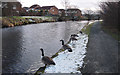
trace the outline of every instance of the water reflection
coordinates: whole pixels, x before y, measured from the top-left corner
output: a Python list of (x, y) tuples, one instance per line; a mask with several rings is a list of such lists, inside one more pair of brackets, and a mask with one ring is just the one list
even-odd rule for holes
[[(21, 30), (14, 29), (16, 30), (12, 31), (10, 31), (14, 28), (7, 28), (9, 29), (4, 29), (4, 31), (2, 33), (2, 57), (3, 55), (2, 60), (3, 58), (2, 63), (3, 73), (4, 71), (11, 72), (12, 72), (13, 68), (13, 67), (10, 66), (15, 66), (13, 65), (17, 63), (22, 61), (21, 60), (20, 58), (22, 57), (22, 48), (21, 50), (22, 46), (21, 48), (22, 44), (22, 38), (21, 40), (22, 36)], [(14, 69), (14, 71), (16, 70), (18, 69)], [(7, 33), (7, 34), (5, 33), (6, 31)], [(10, 35), (7, 35), (8, 33)], [(8, 68), (9, 67), (11, 68)]]

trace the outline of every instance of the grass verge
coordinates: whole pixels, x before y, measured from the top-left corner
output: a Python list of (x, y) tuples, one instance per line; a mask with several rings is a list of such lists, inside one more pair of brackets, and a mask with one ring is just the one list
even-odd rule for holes
[(43, 19), (39, 17), (40, 18), (36, 17), (25, 17), (15, 16), (11, 16), (7, 17), (9, 16), (0, 18), (0, 22), (2, 22), (2, 26), (3, 28), (8, 27), (21, 26), (22, 25), (33, 24), (47, 22), (55, 22), (55, 19), (52, 18), (54, 17)]
[(92, 23), (87, 25), (81, 30), (81, 31), (88, 35), (89, 36), (91, 28), (94, 23)]
[[(81, 31), (88, 35), (88, 42), (86, 48), (87, 46), (86, 50), (87, 52), (89, 40), (90, 30), (91, 32), (91, 27), (92, 27), (94, 23), (89, 24), (89, 22)], [(77, 69), (80, 70), (83, 75), (83, 68), (85, 67), (86, 63), (87, 62), (86, 57), (82, 60), (84, 60), (83, 66), (80, 68)], [(87, 53), (86, 52), (86, 54), (87, 54)]]
[[(102, 30), (111, 36), (115, 39), (119, 41), (120, 41), (120, 34), (119, 30), (109, 26), (110, 27), (102, 25)], [(103, 24), (102, 21), (101, 24)]]

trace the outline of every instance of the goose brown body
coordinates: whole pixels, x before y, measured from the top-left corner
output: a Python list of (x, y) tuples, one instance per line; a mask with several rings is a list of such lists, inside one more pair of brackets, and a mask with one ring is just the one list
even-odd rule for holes
[(42, 62), (46, 65), (55, 65), (55, 62), (52, 60), (53, 59), (47, 56), (44, 56), (44, 52), (42, 48), (40, 49), (42, 52)]
[(59, 40), (62, 41), (62, 45), (64, 46), (61, 47), (65, 50), (69, 50), (67, 51), (72, 52), (72, 50), (70, 46), (66, 44), (65, 45), (63, 40)]
[(63, 45), (63, 49), (66, 50), (67, 48), (69, 52), (72, 52), (72, 48), (71, 50), (70, 46), (66, 45)]
[(75, 37), (71, 37), (70, 40), (74, 41), (78, 41), (77, 40)]
[(72, 34), (71, 37), (80, 37), (76, 34)]
[(45, 56), (42, 58), (42, 62), (47, 65), (55, 65), (55, 62), (52, 60), (53, 59), (47, 56)]

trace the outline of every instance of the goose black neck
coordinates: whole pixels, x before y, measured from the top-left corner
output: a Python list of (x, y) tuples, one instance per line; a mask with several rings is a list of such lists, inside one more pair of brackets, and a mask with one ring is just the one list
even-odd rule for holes
[(64, 45), (64, 41), (62, 39), (61, 42), (62, 40), (62, 45)]
[(41, 50), (42, 52), (42, 56), (44, 56), (44, 52), (42, 48)]

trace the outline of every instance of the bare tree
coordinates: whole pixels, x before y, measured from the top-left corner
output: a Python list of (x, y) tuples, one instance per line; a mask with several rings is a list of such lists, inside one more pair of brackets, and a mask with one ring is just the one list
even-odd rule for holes
[(117, 30), (118, 26), (118, 14), (120, 14), (120, 12), (117, 11), (120, 10), (119, 6), (120, 8), (120, 2), (102, 2), (100, 5), (101, 10), (102, 9), (101, 13), (104, 25), (104, 26), (109, 27), (113, 28), (111, 29), (116, 28)]
[[(66, 19), (69, 20), (71, 18), (69, 17), (74, 17), (75, 12), (74, 14), (73, 11), (71, 11), (67, 10), (72, 8), (76, 9), (79, 7), (75, 5), (71, 5), (69, 1), (70, 0), (62, 0), (61, 4), (62, 2), (62, 4), (65, 8), (65, 21)], [(68, 14), (73, 13), (70, 15)]]
[(62, 0), (61, 4), (65, 7), (65, 10), (67, 10), (67, 9), (70, 5), (70, 4), (69, 0)]
[(76, 5), (70, 5), (69, 4), (68, 9), (71, 8), (77, 9), (79, 7)]
[(95, 11), (93, 11), (89, 9), (89, 10), (84, 11), (84, 15), (86, 16), (88, 21), (92, 19), (94, 12)]
[(66, 15), (67, 17), (67, 10), (70, 4), (69, 0), (62, 0), (61, 3), (63, 6), (64, 8), (65, 6), (65, 22), (67, 20)]
[(78, 6), (76, 5), (71, 5), (69, 1), (70, 0), (62, 0), (61, 4), (65, 7), (65, 11), (66, 10), (70, 8), (78, 8)]

